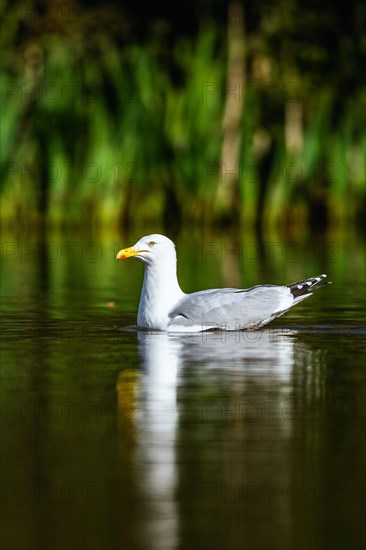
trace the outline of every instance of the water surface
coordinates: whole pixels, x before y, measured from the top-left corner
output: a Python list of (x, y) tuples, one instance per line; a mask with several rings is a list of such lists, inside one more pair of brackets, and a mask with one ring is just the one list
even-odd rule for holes
[(114, 237), (73, 239), (52, 235), (43, 240), (5, 236), (2, 249), (1, 392), (2, 462), (2, 547), (17, 550), (61, 549), (178, 548), (253, 550), (361, 549), (365, 543), (363, 523), (365, 490), (365, 380), (364, 266), (363, 243), (344, 237), (303, 244), (272, 239), (260, 244), (253, 240), (182, 235), (177, 241), (181, 284), (186, 292), (217, 286), (248, 286), (259, 283), (282, 283), (325, 272), (334, 283), (261, 331), (244, 333), (168, 334), (134, 330), (143, 269), (138, 261), (114, 262), (115, 251), (133, 241), (114, 242)]

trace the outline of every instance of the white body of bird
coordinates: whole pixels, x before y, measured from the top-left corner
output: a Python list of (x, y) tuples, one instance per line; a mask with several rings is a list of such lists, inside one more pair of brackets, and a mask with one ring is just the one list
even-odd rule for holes
[(263, 326), (284, 313), (297, 303), (309, 297), (326, 275), (322, 275), (285, 286), (273, 285), (260, 285), (247, 289), (236, 289), (232, 288), (207, 290), (186, 294), (181, 290), (177, 278), (177, 262), (175, 244), (164, 235), (154, 234), (141, 238), (134, 246), (121, 250), (116, 257), (121, 259), (136, 257), (143, 261), (145, 268), (144, 278), (137, 318), (138, 326), (145, 329), (174, 332), (196, 332), (215, 329), (228, 331), (255, 329)]

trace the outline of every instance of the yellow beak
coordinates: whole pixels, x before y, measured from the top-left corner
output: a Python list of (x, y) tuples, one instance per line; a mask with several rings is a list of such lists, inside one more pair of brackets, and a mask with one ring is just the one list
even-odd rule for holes
[(141, 252), (145, 252), (145, 250), (136, 250), (132, 248), (134, 247), (129, 247), (119, 251), (116, 257), (116, 259), (124, 259), (138, 256)]

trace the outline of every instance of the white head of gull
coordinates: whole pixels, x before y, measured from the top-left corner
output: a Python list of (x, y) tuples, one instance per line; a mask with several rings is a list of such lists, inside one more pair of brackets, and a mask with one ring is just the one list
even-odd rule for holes
[(240, 289), (228, 288), (207, 290), (186, 294), (182, 291), (178, 283), (176, 267), (177, 262), (175, 244), (164, 235), (152, 234), (140, 239), (134, 246), (123, 249), (116, 255), (118, 259), (135, 257), (143, 261), (145, 268), (144, 278), (138, 312), (137, 322), (139, 327), (152, 330), (179, 332), (196, 332), (215, 329), (232, 331), (259, 328), (288, 311), (291, 307), (310, 296), (314, 290), (325, 284), (323, 280), (327, 275), (321, 275), (283, 286), (273, 285), (258, 285), (248, 289)]

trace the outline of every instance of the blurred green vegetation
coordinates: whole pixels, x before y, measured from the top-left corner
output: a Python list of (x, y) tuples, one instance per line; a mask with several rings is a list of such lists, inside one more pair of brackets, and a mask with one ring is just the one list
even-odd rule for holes
[(228, 66), (228, 27), (236, 16), (237, 4), (202, 2), (187, 4), (184, 13), (164, 15), (159, 2), (154, 13), (132, 2), (118, 8), (114, 2), (103, 3), (23, 1), (2, 4), (1, 73), (1, 219), (4, 226), (44, 222), (51, 225), (120, 224), (127, 228), (142, 221), (172, 225), (187, 221), (209, 224), (223, 221), (215, 200), (218, 188), (233, 168), (222, 163), (223, 117), (226, 103), (233, 100), (240, 111), (240, 141), (235, 184), (240, 207), (240, 221), (250, 224), (306, 224), (319, 227), (362, 221), (365, 200), (366, 92), (362, 68), (366, 59), (365, 3), (354, 0), (341, 8), (327, 1), (311, 1), (304, 7), (297, 3), (260, 3), (245, 9), (242, 22), (245, 42), (244, 84), (232, 90), (226, 90)]

